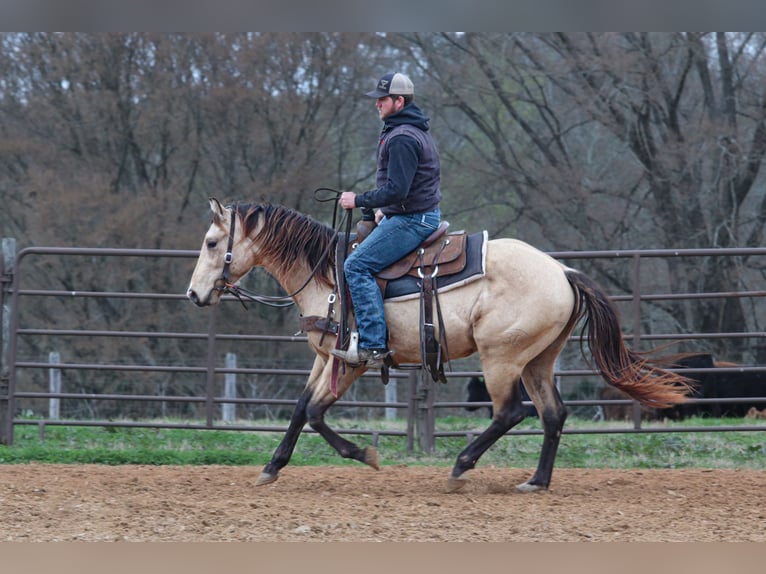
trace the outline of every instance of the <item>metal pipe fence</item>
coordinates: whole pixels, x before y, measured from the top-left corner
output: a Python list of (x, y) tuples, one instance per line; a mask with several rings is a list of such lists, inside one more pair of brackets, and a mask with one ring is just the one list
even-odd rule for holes
[[(104, 302), (118, 300), (134, 302), (144, 300), (163, 305), (186, 299), (182, 293), (103, 289), (70, 290), (62, 287), (30, 288), (32, 259), (45, 257), (133, 258), (150, 261), (197, 258), (198, 251), (176, 250), (43, 247), (24, 248), (18, 253), (4, 241), (0, 270), (0, 312), (2, 316), (0, 367), (0, 442), (12, 445), (16, 425), (37, 425), (43, 438), (46, 426), (81, 426), (241, 430), (256, 432), (284, 432), (286, 425), (268, 425), (223, 421), (220, 413), (224, 405), (271, 407), (296, 405), (297, 399), (274, 397), (241, 397), (221, 394), (222, 378), (227, 375), (294, 377), (308, 377), (310, 361), (305, 368), (269, 367), (259, 368), (222, 366), (218, 355), (221, 343), (266, 343), (282, 345), (305, 344), (308, 339), (302, 335), (241, 334), (228, 332), (220, 323), (218, 308), (209, 308), (206, 329), (193, 332), (164, 331), (153, 329), (88, 328), (77, 325), (32, 325), (21, 306), (52, 299)], [(611, 298), (630, 307), (624, 325), (630, 332), (626, 337), (635, 349), (647, 341), (701, 341), (713, 339), (753, 339), (758, 346), (766, 343), (766, 333), (758, 330), (725, 333), (642, 333), (642, 302), (649, 302), (727, 298), (749, 298), (764, 312), (759, 324), (766, 320), (766, 311), (761, 302), (766, 290), (751, 290), (704, 293), (641, 293), (642, 260), (685, 257), (764, 257), (766, 248), (741, 249), (590, 251), (549, 253), (560, 260), (607, 259), (629, 258), (633, 284), (628, 294), (615, 295)], [(404, 437), (410, 450), (416, 445), (431, 452), (436, 438), (458, 436), (474, 437), (478, 431), (470, 429), (445, 431), (436, 429), (437, 412), (469, 406), (466, 401), (437, 400), (437, 385), (415, 366), (391, 371), (392, 384), (406, 382), (406, 400), (338, 400), (336, 407), (347, 409), (372, 409), (381, 413), (394, 408), (406, 422), (404, 429), (340, 428), (341, 433), (372, 436), (374, 442), (383, 435)], [(203, 364), (168, 364), (100, 362), (91, 360), (59, 361), (54, 365), (44, 360), (23, 360), (18, 355), (20, 341), (46, 341), (65, 337), (84, 342), (111, 339), (146, 341), (171, 340), (181, 345), (197, 342), (207, 345)], [(24, 372), (47, 371), (53, 367), (63, 372), (154, 373), (204, 377), (204, 391), (182, 395), (116, 392), (47, 392), (29, 387), (19, 376)], [(202, 418), (174, 421), (54, 417), (30, 418), (19, 412), (20, 403), (41, 400), (133, 402), (194, 405), (201, 408)], [(564, 400), (568, 407), (602, 407), (607, 404), (633, 406), (632, 426), (565, 430), (582, 434), (603, 433), (759, 431), (766, 427), (757, 425), (649, 428), (642, 424), (639, 407), (633, 400)], [(559, 381), (597, 376), (590, 368), (570, 368), (556, 370)], [(690, 403), (766, 401), (766, 388), (760, 398), (694, 399)], [(763, 372), (766, 366), (740, 366), (715, 369), (715, 372)], [(449, 379), (463, 379), (482, 374), (476, 370), (457, 370), (446, 373)], [(541, 434), (540, 430), (512, 430), (508, 434)], [(579, 337), (572, 337), (572, 342), (579, 346)], [(376, 378), (366, 374), (363, 382)], [(689, 373), (707, 371), (688, 369)], [(237, 303), (227, 296), (228, 303)]]

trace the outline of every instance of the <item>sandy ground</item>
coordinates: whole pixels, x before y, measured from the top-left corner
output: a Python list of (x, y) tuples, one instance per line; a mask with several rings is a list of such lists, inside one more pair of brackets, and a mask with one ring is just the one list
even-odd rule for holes
[(486, 467), (475, 469), (467, 486), (459, 494), (445, 492), (449, 469), (411, 466), (384, 466), (379, 472), (366, 467), (287, 467), (274, 484), (255, 488), (260, 467), (174, 467), (29, 464), (0, 466), (0, 541), (391, 541), (491, 541), (496, 542), (559, 541), (654, 541), (675, 542), (737, 541), (766, 542), (766, 471), (740, 470), (619, 470), (557, 469), (548, 492), (521, 494), (513, 486), (529, 478), (529, 470)]

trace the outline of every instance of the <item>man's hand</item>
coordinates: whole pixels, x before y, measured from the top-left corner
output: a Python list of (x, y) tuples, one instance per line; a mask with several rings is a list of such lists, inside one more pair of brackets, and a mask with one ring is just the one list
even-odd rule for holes
[(380, 222), (385, 216), (381, 210), (379, 208), (375, 213), (375, 220), (376, 224), (379, 224)]
[(341, 194), (339, 204), (345, 209), (352, 209), (356, 207), (355, 202), (356, 195), (354, 192), (346, 191)]

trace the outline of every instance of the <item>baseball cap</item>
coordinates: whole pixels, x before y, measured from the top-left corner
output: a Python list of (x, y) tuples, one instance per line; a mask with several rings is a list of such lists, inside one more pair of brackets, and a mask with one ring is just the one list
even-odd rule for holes
[(414, 87), (410, 79), (405, 75), (401, 73), (388, 73), (381, 77), (377, 84), (376, 89), (370, 92), (366, 93), (366, 96), (377, 98), (393, 95), (414, 95)]

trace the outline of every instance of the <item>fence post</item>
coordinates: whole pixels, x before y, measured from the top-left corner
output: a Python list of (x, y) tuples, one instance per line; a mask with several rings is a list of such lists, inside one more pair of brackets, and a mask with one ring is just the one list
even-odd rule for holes
[(415, 436), (415, 423), (417, 407), (417, 382), (418, 378), (417, 371), (411, 370), (408, 376), (408, 393), (407, 422), (406, 435), (407, 433), (407, 452), (410, 453), (414, 451)]
[(10, 374), (9, 367), (10, 325), (11, 321), (10, 296), (11, 288), (15, 266), (16, 250), (16, 243), (14, 238), (2, 238), (0, 254), (0, 444), (9, 445), (12, 441), (12, 413), (9, 412), (12, 402), (9, 395)]
[[(224, 393), (225, 398), (236, 398), (237, 394), (236, 389), (236, 373), (228, 372), (225, 374)], [(234, 422), (236, 418), (236, 403), (222, 403), (222, 418), (223, 422)], [(236, 369), (237, 363), (237, 354), (228, 352), (225, 359), (226, 369)]]
[[(389, 404), (397, 402), (397, 379), (393, 376), (385, 387), (385, 402)], [(397, 408), (393, 407), (385, 407), (385, 419), (390, 421), (397, 419)]]
[(215, 404), (214, 400), (215, 394), (215, 370), (216, 324), (217, 306), (212, 306), (208, 308), (207, 366), (205, 411), (206, 413), (206, 424), (207, 428), (212, 428), (214, 423), (214, 414)]
[[(632, 346), (635, 351), (640, 351), (641, 339), (641, 300), (640, 269), (641, 261), (639, 253), (632, 256), (632, 299), (633, 339)], [(633, 399), (632, 410), (632, 416), (634, 427), (637, 430), (641, 428), (641, 404), (637, 401)]]
[(416, 394), (417, 405), (416, 412), (416, 423), (419, 446), (422, 452), (429, 454), (433, 453), (435, 444), (434, 437), (435, 416), (434, 413), (434, 386), (429, 373), (423, 369), (419, 369), (419, 382)]
[[(52, 394), (60, 394), (62, 389), (62, 373), (60, 368), (52, 367), (49, 370), (49, 392)], [(60, 397), (49, 397), (49, 419), (54, 420), (59, 420), (60, 416)], [(60, 365), (60, 356), (59, 352), (53, 351), (49, 353), (49, 363), (52, 365)]]

